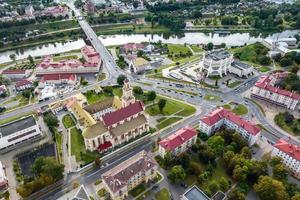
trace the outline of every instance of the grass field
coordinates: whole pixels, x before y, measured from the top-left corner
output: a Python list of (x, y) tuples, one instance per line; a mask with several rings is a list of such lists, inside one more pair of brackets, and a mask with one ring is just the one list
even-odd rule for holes
[(170, 194), (168, 189), (166, 188), (161, 189), (158, 193), (155, 194), (155, 199), (158, 200), (170, 200)]
[(286, 118), (288, 118), (286, 113), (278, 113), (274, 118), (275, 123), (281, 128), (289, 133), (293, 134), (294, 135), (298, 135), (300, 134), (299, 129), (300, 131), (300, 123), (299, 119), (295, 118), (289, 122), (286, 121)]
[(178, 121), (182, 119), (183, 118), (177, 117), (171, 117), (163, 121), (161, 121), (161, 122), (157, 124), (157, 127), (158, 129), (162, 129)]
[(187, 53), (189, 50), (189, 48), (183, 45), (179, 44), (168, 44), (169, 53), (179, 54), (182, 53)]
[(58, 133), (58, 131), (55, 127), (54, 131), (55, 129), (55, 135), (56, 147), (58, 155), (58, 158), (61, 163), (63, 162), (62, 157), (62, 134)]
[(205, 100), (210, 101), (219, 101), (221, 98), (219, 96), (208, 94), (207, 93), (204, 97)]
[(134, 197), (136, 197), (146, 190), (146, 187), (142, 184), (139, 185), (132, 190), (130, 192), (129, 190), (129, 194)]
[(230, 88), (234, 88), (241, 84), (243, 82), (241, 81), (235, 80), (237, 81), (234, 81), (230, 83), (229, 83), (228, 87)]
[(75, 124), (72, 118), (68, 113), (67, 115), (65, 115), (62, 119), (63, 124), (65, 128), (70, 128), (74, 126), (75, 126)]
[(71, 131), (71, 155), (75, 155), (77, 163), (78, 162), (82, 162), (85, 164), (89, 163), (95, 160), (99, 155), (97, 152), (90, 152), (85, 149), (84, 139), (81, 133), (78, 129), (74, 128), (72, 128)]
[(232, 113), (233, 112), (238, 115), (244, 115), (248, 113), (248, 111), (247, 107), (241, 104), (240, 104), (236, 106), (232, 109)]
[[(112, 96), (106, 93), (102, 92), (98, 94), (93, 91), (89, 91), (91, 92), (87, 92), (85, 95), (89, 104), (93, 104), (97, 102), (102, 101), (109, 97), (113, 97)], [(121, 97), (122, 95), (122, 88), (118, 87), (114, 87), (113, 90), (113, 95), (115, 95)]]
[(257, 69), (261, 72), (267, 72), (271, 70), (270, 68), (265, 66), (262, 66)]
[(202, 49), (196, 45), (190, 45), (191, 49), (195, 52), (193, 53), (199, 53), (203, 51), (203, 49)]

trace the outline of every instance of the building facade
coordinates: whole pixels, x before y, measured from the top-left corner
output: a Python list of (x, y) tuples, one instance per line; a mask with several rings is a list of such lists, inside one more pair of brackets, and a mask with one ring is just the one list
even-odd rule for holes
[(251, 90), (251, 97), (252, 97), (263, 100), (276, 105), (284, 107), (288, 109), (295, 110), (299, 102), (300, 98), (300, 94), (286, 90), (280, 88), (275, 86), (275, 84), (280, 76), (284, 76), (286, 74), (281, 73), (277, 73), (272, 75), (266, 76), (262, 76), (256, 83)]
[(21, 91), (32, 88), (33, 86), (33, 85), (32, 81), (25, 79), (21, 79), (23, 80), (18, 80), (20, 81), (16, 82), (15, 87), (17, 91)]
[(190, 127), (185, 127), (181, 129), (180, 129), (168, 137), (164, 139), (159, 142), (159, 155), (164, 158), (165, 154), (169, 152), (174, 156), (178, 155), (182, 153), (183, 153), (194, 144), (196, 143), (197, 137), (197, 131)]
[(296, 145), (289, 143), (287, 140), (281, 139), (280, 140), (279, 139), (275, 145), (274, 143), (273, 149), (271, 155), (272, 157), (276, 156), (282, 158), (282, 161), (284, 165), (288, 168), (297, 179), (300, 179), (300, 147)]
[(151, 154), (145, 151), (141, 151), (127, 160), (118, 165), (110, 170), (104, 173), (102, 176), (103, 183), (110, 195), (111, 199), (118, 200), (122, 200), (128, 198), (128, 192), (136, 187), (142, 183), (147, 183), (150, 181), (155, 179), (157, 175), (157, 165), (155, 161), (152, 157)]
[(5, 191), (7, 188), (8, 190), (8, 180), (6, 176), (4, 167), (1, 161), (0, 162), (0, 192)]
[(42, 133), (34, 117), (33, 116), (29, 116), (0, 126), (0, 152), (6, 152), (16, 148), (19, 145), (26, 142), (31, 142), (41, 137)]
[(240, 117), (232, 112), (221, 107), (213, 111), (206, 116), (201, 119), (200, 118), (199, 127), (200, 131), (210, 136), (216, 131), (222, 127), (224, 126), (229, 129), (232, 129), (239, 133), (248, 143), (251, 146), (256, 143), (261, 131), (256, 125)]
[(77, 81), (77, 77), (76, 74), (47, 74), (42, 76), (39, 82), (39, 86), (40, 88), (44, 88), (47, 85), (63, 85), (61, 84), (68, 85), (75, 85)]
[(11, 79), (25, 79), (29, 77), (31, 73), (31, 70), (27, 70), (17, 69), (14, 70), (14, 69), (11, 70), (9, 69), (5, 70), (2, 73), (2, 74)]

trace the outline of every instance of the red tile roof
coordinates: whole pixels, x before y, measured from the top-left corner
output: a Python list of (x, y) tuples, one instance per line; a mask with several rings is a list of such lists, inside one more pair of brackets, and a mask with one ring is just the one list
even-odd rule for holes
[(279, 139), (281, 140), (278, 140), (276, 144), (273, 146), (276, 148), (292, 157), (297, 160), (300, 161), (300, 147), (296, 145), (289, 143), (285, 140), (283, 139)]
[[(300, 94), (293, 92), (291, 92), (287, 90), (281, 89), (277, 87), (270, 85), (270, 82), (273, 80), (269, 77), (271, 76), (263, 76), (256, 82), (255, 86), (269, 91), (274, 93), (278, 93), (278, 94), (292, 98), (298, 100), (300, 100)], [(278, 76), (280, 75), (275, 75)]]
[(26, 72), (26, 70), (18, 69), (14, 69), (16, 70), (5, 70), (1, 73), (4, 74), (25, 74)]
[(21, 79), (23, 80), (19, 80), (16, 84), (16, 85), (14, 86), (19, 87), (26, 85), (32, 84), (32, 81), (25, 79)]
[(106, 126), (110, 126), (128, 118), (143, 111), (144, 109), (144, 104), (140, 101), (138, 101), (134, 103), (129, 105), (128, 106), (115, 111), (110, 113), (105, 114), (102, 118), (104, 123)]
[(178, 147), (180, 146), (187, 141), (197, 135), (197, 131), (190, 127), (185, 127), (181, 129), (172, 134), (168, 137), (159, 142), (159, 145), (162, 147), (166, 150), (173, 150)]
[(41, 83), (42, 82), (50, 80), (69, 80), (74, 81), (76, 79), (76, 75), (74, 74), (46, 74), (48, 75), (43, 75), (41, 79)]
[(207, 125), (211, 126), (223, 119), (226, 119), (241, 127), (251, 134), (253, 135), (257, 135), (260, 131), (260, 128), (259, 128), (254, 124), (240, 117), (232, 112), (221, 107), (215, 110), (208, 115), (202, 118), (201, 121), (207, 124)]

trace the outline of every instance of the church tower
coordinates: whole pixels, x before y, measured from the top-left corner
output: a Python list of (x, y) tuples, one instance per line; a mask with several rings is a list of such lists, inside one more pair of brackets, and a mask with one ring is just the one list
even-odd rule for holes
[(122, 107), (126, 107), (131, 104), (135, 102), (135, 97), (133, 95), (133, 90), (130, 84), (128, 79), (126, 78), (124, 81), (123, 90), (123, 94), (121, 98), (122, 106)]

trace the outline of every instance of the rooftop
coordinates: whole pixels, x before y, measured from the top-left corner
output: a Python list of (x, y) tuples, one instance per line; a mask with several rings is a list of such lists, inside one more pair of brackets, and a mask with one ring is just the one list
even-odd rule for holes
[(15, 86), (18, 87), (24, 86), (25, 85), (32, 84), (32, 81), (25, 79), (21, 79), (23, 80), (19, 80), (16, 84)]
[(2, 137), (8, 136), (14, 133), (25, 129), (33, 126), (36, 125), (36, 122), (33, 116), (29, 116), (24, 118), (23, 118), (0, 126), (0, 135), (2, 135)]
[(131, 104), (128, 106), (115, 111), (110, 113), (105, 114), (102, 118), (104, 123), (107, 127), (117, 123), (143, 111), (144, 107), (144, 104), (140, 101), (136, 101), (135, 103)]
[(283, 139), (279, 139), (281, 140), (278, 140), (276, 144), (274, 144), (274, 147), (287, 154), (297, 160), (300, 161), (300, 147), (291, 143), (290, 143), (287, 141)]
[(88, 113), (93, 114), (101, 111), (113, 106), (113, 97), (109, 98), (108, 98), (102, 101), (100, 101), (96, 103), (89, 105), (83, 108), (88, 112)]
[(159, 143), (161, 146), (162, 147), (167, 150), (172, 150), (179, 146), (180, 146), (188, 140), (193, 137), (197, 135), (197, 131), (190, 127), (185, 127), (181, 129), (172, 134), (168, 137), (160, 141)]
[(147, 120), (145, 116), (143, 115), (139, 115), (139, 116), (129, 121), (125, 121), (124, 123), (119, 125), (116, 127), (110, 129), (111, 134), (115, 137), (118, 136), (119, 136), (144, 124), (147, 123)]
[(210, 200), (210, 198), (201, 190), (195, 185), (193, 186), (186, 191), (183, 195), (187, 200)]
[(76, 75), (74, 74), (46, 74), (48, 75), (43, 75), (41, 79), (41, 82), (56, 80), (69, 80), (73, 81), (76, 80)]
[(239, 61), (235, 61), (232, 63), (232, 67), (233, 67), (243, 70), (248, 69), (253, 67), (245, 63)]
[(103, 122), (100, 121), (93, 125), (86, 128), (83, 132), (83, 134), (84, 138), (88, 139), (97, 137), (98, 136), (108, 131), (106, 127), (104, 126)]
[(230, 57), (232, 55), (226, 50), (216, 50), (214, 51), (208, 52), (205, 56), (206, 59), (211, 59), (215, 61), (218, 61), (223, 60)]
[(107, 184), (110, 190), (115, 193), (117, 192), (126, 185), (127, 185), (130, 178), (138, 173), (147, 171), (157, 167), (157, 164), (149, 153), (144, 150), (136, 154), (127, 160), (121, 163), (115, 167), (104, 173), (102, 176), (103, 181)]
[(257, 135), (260, 131), (260, 130), (256, 125), (249, 121), (240, 117), (232, 112), (223, 108), (224, 107), (221, 107), (213, 111), (206, 116), (200, 120), (210, 126), (214, 125), (214, 124), (223, 119), (226, 119), (232, 122), (246, 130), (247, 132), (253, 135)]

